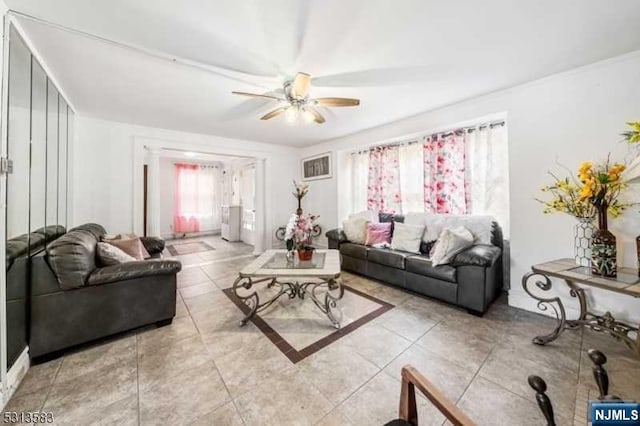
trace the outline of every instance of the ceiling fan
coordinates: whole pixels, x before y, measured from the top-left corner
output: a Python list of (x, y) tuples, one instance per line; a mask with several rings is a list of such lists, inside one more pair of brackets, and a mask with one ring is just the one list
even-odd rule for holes
[(289, 124), (294, 124), (300, 121), (308, 122), (324, 123), (325, 119), (315, 106), (328, 107), (343, 107), (358, 106), (360, 103), (359, 99), (330, 97), (311, 99), (309, 95), (311, 84), (311, 77), (309, 74), (298, 72), (292, 81), (287, 81), (284, 85), (284, 97), (275, 96), (264, 94), (258, 94), (234, 91), (232, 93), (238, 95), (271, 99), (284, 104), (261, 117), (261, 120), (268, 120), (284, 113), (285, 121)]

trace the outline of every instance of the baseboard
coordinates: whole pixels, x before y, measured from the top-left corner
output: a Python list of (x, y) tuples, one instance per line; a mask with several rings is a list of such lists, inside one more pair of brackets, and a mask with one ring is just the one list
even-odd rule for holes
[(28, 347), (26, 347), (7, 373), (7, 378), (6, 395), (3, 395), (2, 400), (2, 408), (3, 408), (18, 388), (22, 380), (26, 374), (30, 366), (30, 361), (28, 353)]

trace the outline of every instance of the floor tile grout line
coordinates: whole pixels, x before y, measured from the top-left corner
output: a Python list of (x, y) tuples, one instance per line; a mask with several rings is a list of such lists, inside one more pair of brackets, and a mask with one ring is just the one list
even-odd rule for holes
[[(199, 329), (197, 323), (193, 317), (188, 307), (185, 302), (186, 309), (187, 307), (187, 312), (198, 333), (201, 342), (211, 358), (210, 360), (216, 372), (220, 378), (227, 393), (229, 397), (231, 403), (232, 403), (237, 414), (240, 418), (243, 424), (247, 424), (246, 423), (235, 402), (235, 399), (232, 395), (230, 391), (222, 374), (217, 366), (215, 360), (209, 351), (207, 344), (203, 341), (202, 334)], [(220, 408), (223, 404), (216, 408), (216, 409)], [(216, 410), (214, 408), (210, 413)]]
[(58, 375), (62, 367), (65, 357), (63, 356), (61, 362), (60, 360), (60, 364), (56, 370), (55, 375), (54, 373), (54, 378), (51, 383), (47, 390), (47, 392), (41, 406), (41, 411), (43, 410), (54, 386), (58, 377)]
[[(362, 384), (342, 400), (336, 404), (336, 405), (327, 415), (338, 408), (346, 401), (352, 396), (374, 379), (382, 373), (390, 376), (384, 371), (390, 364), (416, 344), (416, 342), (430, 331), (435, 325), (435, 324), (426, 331), (419, 337), (414, 341), (404, 350), (381, 368), (376, 365), (372, 362), (360, 354), (355, 352), (360, 356), (378, 368), (379, 368), (379, 371)], [(346, 415), (352, 423), (354, 421), (346, 412)]]

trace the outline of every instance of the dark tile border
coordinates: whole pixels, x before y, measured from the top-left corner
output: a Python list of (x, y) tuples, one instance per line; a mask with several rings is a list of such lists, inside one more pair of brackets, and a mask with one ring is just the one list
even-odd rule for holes
[[(194, 242), (187, 241), (187, 242), (167, 244), (166, 248), (172, 256), (185, 255), (192, 254), (201, 252), (214, 250), (216, 248), (203, 241), (192, 241)], [(188, 253), (178, 253), (174, 246), (183, 244), (199, 244), (204, 247), (197, 250), (191, 251)]]
[[(364, 316), (341, 328), (308, 346), (298, 351), (292, 346), (263, 319), (259, 315), (255, 315), (251, 320), (256, 327), (294, 364), (300, 361), (343, 337), (395, 307), (395, 306), (389, 303), (345, 285), (341, 285), (345, 290), (372, 301), (380, 305), (380, 307)], [(249, 313), (250, 309), (242, 300), (235, 296), (232, 288), (223, 289), (223, 293), (245, 314)]]

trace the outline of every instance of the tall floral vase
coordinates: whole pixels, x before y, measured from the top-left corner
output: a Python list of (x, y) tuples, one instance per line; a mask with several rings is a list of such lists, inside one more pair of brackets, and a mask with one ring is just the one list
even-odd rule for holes
[(594, 218), (590, 217), (588, 218), (578, 218), (578, 222), (575, 226), (574, 231), (574, 257), (577, 266), (591, 267), (592, 247), (592, 242), (595, 229), (593, 222)]
[(616, 238), (607, 228), (607, 204), (597, 205), (598, 219), (598, 228), (594, 234), (592, 244), (592, 263), (591, 268), (593, 274), (600, 275), (607, 277), (613, 277), (617, 275), (617, 259)]

